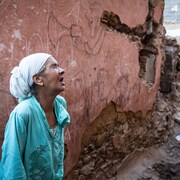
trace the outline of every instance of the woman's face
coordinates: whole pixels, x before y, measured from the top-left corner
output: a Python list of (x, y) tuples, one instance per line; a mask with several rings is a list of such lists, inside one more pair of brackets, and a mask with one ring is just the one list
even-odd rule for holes
[(49, 92), (51, 94), (58, 94), (63, 91), (65, 90), (64, 75), (65, 72), (64, 69), (60, 68), (58, 62), (52, 57), (51, 57), (46, 61), (45, 65), (45, 69), (40, 73), (41, 78), (42, 76), (43, 83), (43, 87), (45, 87), (45, 90)]

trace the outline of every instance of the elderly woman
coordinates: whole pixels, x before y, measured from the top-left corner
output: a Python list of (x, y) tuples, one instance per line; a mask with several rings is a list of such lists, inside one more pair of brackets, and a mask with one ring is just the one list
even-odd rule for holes
[(19, 99), (19, 104), (14, 109), (10, 115), (9, 121), (6, 126), (4, 140), (2, 148), (1, 171), (1, 179), (14, 180), (28, 180), (32, 179), (51, 180), (58, 180), (62, 179), (63, 175), (64, 144), (64, 126), (70, 123), (70, 117), (66, 109), (66, 102), (64, 98), (58, 95), (61, 92), (65, 90), (64, 75), (64, 70), (60, 68), (58, 63), (50, 54), (42, 53), (37, 53), (28, 56), (22, 59), (18, 67), (16, 67), (12, 70), (12, 74), (10, 80), (10, 91), (13, 96)]

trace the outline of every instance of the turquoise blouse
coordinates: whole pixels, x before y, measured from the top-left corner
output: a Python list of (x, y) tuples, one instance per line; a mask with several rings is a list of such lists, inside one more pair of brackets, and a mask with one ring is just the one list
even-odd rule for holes
[(54, 108), (58, 124), (56, 131), (54, 135), (50, 128), (48, 123), (44, 112), (40, 105), (34, 96), (19, 103), (12, 112), (10, 116), (9, 120), (6, 126), (5, 133), (4, 141), (2, 147), (2, 154), (0, 175), (0, 179), (7, 180), (36, 180), (61, 180), (63, 176), (64, 166), (63, 168), (64, 150), (64, 126), (70, 123), (70, 117), (66, 109), (66, 102), (64, 98), (60, 96), (57, 96), (54, 102)]

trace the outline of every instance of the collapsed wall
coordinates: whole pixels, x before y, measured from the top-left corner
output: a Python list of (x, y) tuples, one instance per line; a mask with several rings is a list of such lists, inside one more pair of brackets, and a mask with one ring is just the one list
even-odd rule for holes
[[(66, 69), (66, 90), (63, 94), (67, 101), (69, 110), (71, 117), (71, 125), (65, 129), (66, 156), (65, 161), (65, 174), (69, 174), (67, 177), (75, 176), (83, 178), (87, 178), (90, 171), (94, 178), (93, 172), (98, 168), (105, 169), (117, 165), (117, 161), (120, 162), (130, 153), (136, 148), (145, 147), (152, 143), (156, 143), (165, 139), (158, 138), (164, 133), (158, 133), (164, 130), (164, 125), (159, 125), (160, 120), (156, 122), (152, 122), (153, 108), (160, 85), (161, 65), (163, 63), (164, 53), (163, 41), (164, 33), (162, 22), (164, 0), (151, 0), (147, 1), (143, 0), (132, 0), (126, 1), (110, 0), (100, 1), (96, 0), (58, 1), (54, 0), (34, 1), (8, 1), (0, 1), (0, 19), (1, 23), (0, 34), (1, 38), (0, 45), (0, 51), (1, 63), (0, 70), (1, 76), (0, 99), (4, 99), (0, 104), (0, 122), (1, 128), (0, 135), (2, 143), (4, 129), (9, 114), (17, 102), (10, 94), (8, 88), (8, 83), (11, 69), (26, 55), (37, 52), (47, 52), (52, 54), (59, 62), (62, 67)], [(164, 116), (163, 122), (168, 122), (168, 112)], [(113, 172), (105, 176), (114, 176)], [(157, 133), (153, 133), (156, 128)]]
[[(174, 123), (180, 124), (180, 110), (179, 106), (180, 102), (179, 100), (180, 92), (179, 84), (180, 80), (179, 78), (180, 70), (180, 47), (175, 38), (169, 37), (164, 37), (163, 42), (165, 52), (162, 63), (160, 83), (160, 88), (156, 98), (156, 101), (152, 109), (148, 111), (144, 118), (141, 111), (135, 112), (130, 111), (120, 112), (117, 111), (114, 103), (109, 104), (101, 113), (90, 125), (83, 134), (81, 154), (77, 163), (71, 172), (64, 178), (68, 180), (75, 179), (115, 179), (122, 179), (122, 175), (126, 179), (136, 178), (145, 179), (153, 178), (158, 179), (179, 178), (179, 145), (172, 134), (173, 133)], [(144, 151), (153, 146), (157, 149), (165, 143), (166, 142), (166, 150), (170, 153), (169, 157), (165, 158), (161, 161), (157, 160), (154, 164), (148, 163), (144, 163), (144, 170), (139, 170), (138, 167), (132, 169), (131, 174), (126, 176), (129, 172), (125, 168), (134, 161), (137, 161), (138, 155), (142, 157)], [(177, 160), (172, 161), (173, 157), (177, 159)], [(171, 141), (167, 143), (170, 136)], [(141, 159), (143, 165), (143, 159)]]

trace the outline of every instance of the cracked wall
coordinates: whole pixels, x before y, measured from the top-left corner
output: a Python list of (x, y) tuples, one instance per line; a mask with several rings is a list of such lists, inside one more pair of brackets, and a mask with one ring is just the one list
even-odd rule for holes
[[(44, 0), (34, 1), (7, 0), (5, 1), (0, 1), (0, 55), (1, 59), (0, 74), (0, 80), (1, 84), (0, 89), (0, 99), (4, 100), (0, 104), (0, 124), (1, 128), (0, 133), (0, 138), (2, 143), (4, 129), (9, 114), (17, 102), (9, 93), (9, 78), (11, 69), (25, 56), (31, 53), (42, 51), (51, 53), (58, 60), (60, 64), (66, 71), (66, 90), (63, 94), (67, 100), (68, 106), (72, 121), (70, 126), (65, 129), (65, 139), (67, 151), (65, 162), (65, 173), (69, 172), (78, 162), (81, 152), (82, 141), (84, 141), (84, 134), (104, 109), (112, 103), (117, 113), (138, 112), (144, 117), (152, 109), (159, 88), (162, 58), (164, 55), (162, 44), (162, 38), (164, 34), (162, 23), (162, 18), (164, 1), (150, 0), (128, 0), (99, 0), (72, 0), (68, 1), (60, 0)], [(105, 22), (108, 17), (110, 25)]]

